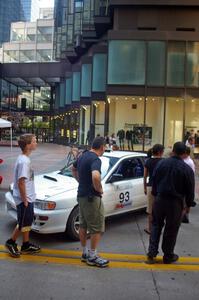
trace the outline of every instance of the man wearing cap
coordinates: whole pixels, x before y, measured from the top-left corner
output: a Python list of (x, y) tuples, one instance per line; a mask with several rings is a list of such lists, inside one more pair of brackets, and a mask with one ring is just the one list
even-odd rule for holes
[(163, 259), (163, 263), (167, 264), (172, 263), (178, 260), (179, 256), (174, 253), (174, 249), (179, 229), (181, 223), (184, 206), (184, 200), (186, 204), (186, 210), (189, 211), (191, 206), (195, 206), (194, 197), (195, 179), (193, 170), (183, 161), (186, 151), (186, 146), (181, 142), (176, 142), (173, 147), (173, 153), (172, 157), (160, 161), (154, 171), (153, 176), (152, 194), (155, 196), (152, 215), (153, 217), (152, 226), (147, 257), (147, 261), (146, 262), (150, 264), (155, 263), (155, 257), (157, 257), (160, 238), (163, 227), (164, 229), (162, 244), (162, 250), (164, 254)]

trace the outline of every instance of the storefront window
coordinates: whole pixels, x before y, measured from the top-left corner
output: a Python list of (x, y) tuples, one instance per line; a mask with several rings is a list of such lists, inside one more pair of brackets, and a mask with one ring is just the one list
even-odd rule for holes
[(107, 63), (107, 55), (105, 54), (95, 54), (93, 58), (93, 73), (92, 86), (92, 90), (95, 92), (104, 92), (106, 88), (106, 75), (107, 69), (106, 71)]
[(185, 42), (177, 42), (171, 41), (168, 43), (168, 47), (167, 66), (167, 85), (170, 86), (184, 86), (185, 60)]
[(35, 88), (34, 101), (34, 109), (36, 110), (45, 111), (49, 111), (50, 109), (50, 104), (51, 92), (51, 88), (49, 87), (40, 87), (39, 89)]
[(145, 85), (145, 61), (146, 45), (144, 41), (120, 40), (113, 40), (109, 42), (109, 46), (108, 73), (108, 84), (119, 84), (140, 85)]
[(184, 134), (185, 136), (187, 132), (189, 132), (193, 134), (195, 138), (195, 146), (196, 144), (195, 152), (198, 152), (199, 148), (199, 98), (195, 98), (190, 96), (187, 96), (187, 98), (185, 102), (185, 127)]
[(117, 139), (117, 143), (121, 150), (143, 150), (143, 144), (145, 128), (144, 125), (144, 97), (140, 96), (108, 96), (109, 110), (109, 131), (108, 135), (110, 136), (114, 133)]
[(157, 41), (150, 41), (152, 42), (148, 42), (148, 50), (147, 69), (147, 85), (152, 86), (164, 86), (165, 82), (165, 42)]
[(166, 109), (165, 130), (165, 147), (172, 146), (175, 142), (180, 141), (182, 141), (183, 131), (183, 111), (184, 101), (182, 98), (168, 97), (166, 100)]
[(7, 81), (3, 80), (1, 80), (1, 108), (9, 108), (9, 83)]
[(80, 123), (80, 130), (81, 144), (85, 144), (86, 145), (90, 144), (90, 131), (89, 133), (90, 127), (90, 105), (83, 105), (81, 106)]
[(104, 136), (104, 132), (105, 114), (105, 102), (103, 101), (94, 101), (92, 104), (92, 116), (91, 123), (94, 124), (94, 130), (95, 136), (100, 135), (100, 136)]
[(151, 96), (146, 98), (146, 117), (145, 138), (145, 150), (147, 150), (150, 148), (155, 144), (162, 144), (163, 142), (163, 129), (164, 109), (164, 98), (162, 97), (151, 97)]
[(199, 42), (188, 42), (187, 45), (187, 70), (186, 85), (189, 86), (199, 87)]

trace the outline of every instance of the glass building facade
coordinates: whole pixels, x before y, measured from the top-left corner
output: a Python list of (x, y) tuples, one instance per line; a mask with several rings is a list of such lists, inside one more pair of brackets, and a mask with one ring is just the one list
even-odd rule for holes
[[(70, 114), (74, 103), (79, 104), (79, 127), (77, 141), (81, 144), (88, 143), (88, 134), (92, 133), (93, 137), (99, 134), (105, 136), (114, 133), (117, 137), (117, 143), (120, 144), (120, 134), (122, 129), (125, 133), (124, 140), (124, 149), (146, 150), (155, 143), (163, 143), (166, 147), (172, 145), (175, 141), (183, 140), (186, 131), (194, 130), (195, 134), (199, 129), (199, 92), (198, 88), (199, 26), (197, 21), (199, 16), (199, 4), (187, 2), (182, 6), (178, 4), (176, 9), (177, 0), (163, 6), (147, 4), (141, 0), (138, 5), (125, 1), (117, 1), (117, 6), (110, 1), (56, 1), (55, 3), (55, 26), (56, 36), (54, 42), (54, 52), (56, 57), (60, 59), (69, 59), (74, 67), (70, 77), (66, 79), (65, 89), (66, 101), (65, 112)], [(58, 113), (57, 120), (59, 119), (59, 126), (64, 127)], [(64, 113), (64, 120), (68, 117)], [(63, 129), (63, 135), (67, 133)], [(169, 25), (166, 20), (170, 20)]]
[(10, 0), (8, 1), (0, 1), (0, 47), (3, 42), (6, 42), (10, 40), (10, 28), (11, 22), (21, 21), (25, 21), (25, 20), (21, 3), (19, 0)]
[[(72, 68), (66, 69), (64, 75), (55, 86), (55, 94), (53, 108), (53, 122), (55, 130), (55, 142), (67, 144), (71, 143), (88, 144), (95, 135), (99, 134), (105, 136), (114, 133), (121, 149), (145, 151), (156, 143), (163, 143), (165, 147), (170, 146), (175, 142), (183, 139), (187, 131), (199, 132), (199, 75), (199, 4), (191, 0), (185, 0), (181, 6), (178, 0), (167, 3), (161, 0), (159, 4), (148, 1), (140, 0), (139, 5), (124, 1), (92, 0), (85, 1), (77, 0), (55, 0), (55, 30), (53, 50), (55, 59), (59, 59), (62, 63), (69, 62)], [(48, 41), (48, 30), (41, 31), (38, 35), (39, 40), (43, 42), (43, 37)], [(11, 60), (16, 60), (17, 54), (16, 49), (8, 49), (12, 51)], [(34, 39), (35, 33), (30, 28), (28, 39)], [(36, 97), (37, 90), (27, 92), (30, 97)], [(22, 56), (23, 60), (29, 54), (24, 50)], [(38, 104), (37, 109), (44, 107), (44, 103)], [(17, 39), (24, 35), (19, 33)], [(195, 149), (199, 149), (199, 142)], [(7, 101), (5, 96), (3, 102)], [(123, 138), (121, 132), (125, 133)]]
[(2, 45), (3, 50), (2, 57), (2, 62), (6, 63), (25, 62), (47, 62), (53, 60), (53, 43), (54, 23), (53, 19), (41, 19), (34, 22), (19, 22), (11, 24), (11, 33), (10, 42)]
[(26, 21), (34, 21), (38, 19), (39, 17), (39, 7), (40, 5), (39, 0), (20, 0), (21, 2), (22, 7), (24, 16)]

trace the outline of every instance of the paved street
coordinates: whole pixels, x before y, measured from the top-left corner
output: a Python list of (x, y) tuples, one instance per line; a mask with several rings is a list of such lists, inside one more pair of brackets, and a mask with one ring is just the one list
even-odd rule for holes
[[(6, 252), (3, 245), (13, 230), (15, 223), (7, 214), (4, 209), (4, 189), (0, 194), (0, 271), (0, 299), (6, 300), (13, 299), (20, 300), (27, 299), (32, 300), (37, 299), (79, 299), (96, 300), (100, 299), (129, 300), (133, 299), (138, 300), (148, 299), (167, 300), (183, 300), (187, 299), (198, 300), (199, 268), (198, 234), (199, 230), (199, 205), (191, 211), (190, 224), (182, 224), (179, 235), (176, 251), (181, 257), (178, 263), (171, 265), (162, 265), (160, 256), (158, 264), (151, 266), (144, 264), (146, 251), (148, 244), (148, 237), (144, 232), (146, 221), (146, 213), (142, 211), (109, 218), (106, 222), (106, 230), (99, 248), (101, 254), (110, 259), (110, 267), (102, 270), (87, 266), (80, 262), (80, 243), (71, 241), (63, 234), (40, 235), (35, 233), (31, 233), (31, 239), (42, 246), (42, 253), (33, 256), (25, 255), (18, 259), (11, 258)], [(65, 146), (47, 145), (39, 145), (38, 149), (32, 156), (33, 164), (38, 173), (58, 169), (64, 164), (67, 150)], [(3, 188), (6, 190), (11, 179), (13, 164), (20, 149), (14, 148), (11, 155), (9, 148), (2, 147), (0, 150), (1, 156), (4, 160), (4, 164), (0, 168), (0, 172), (5, 176)]]

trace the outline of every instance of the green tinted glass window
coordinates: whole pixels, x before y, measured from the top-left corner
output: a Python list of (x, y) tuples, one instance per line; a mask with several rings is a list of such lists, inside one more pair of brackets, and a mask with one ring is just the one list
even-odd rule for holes
[(109, 42), (109, 51), (108, 56), (109, 54), (108, 65), (108, 84), (114, 84), (145, 85), (145, 66), (146, 48), (145, 41), (116, 40)]
[(186, 81), (186, 85), (189, 86), (199, 87), (199, 42), (188, 42), (187, 47), (187, 68)]
[(72, 100), (72, 80), (73, 79), (70, 78), (66, 79), (66, 96), (65, 100), (66, 100), (65, 104), (71, 104)]
[(93, 75), (92, 86), (92, 90), (95, 92), (104, 92), (106, 88), (106, 78), (107, 60), (107, 55), (105, 54), (95, 54), (93, 58)]
[(152, 42), (148, 42), (148, 51), (147, 70), (147, 84), (150, 86), (164, 86), (165, 82), (165, 42), (157, 41), (150, 41)]
[(84, 64), (82, 65), (81, 78), (81, 97), (90, 97), (91, 95), (91, 79), (92, 65), (90, 64)]
[(73, 75), (72, 90), (72, 101), (80, 101), (80, 72), (74, 72)]
[(170, 86), (184, 86), (184, 82), (185, 62), (185, 43), (183, 42), (170, 41), (168, 44), (167, 63), (167, 85)]

